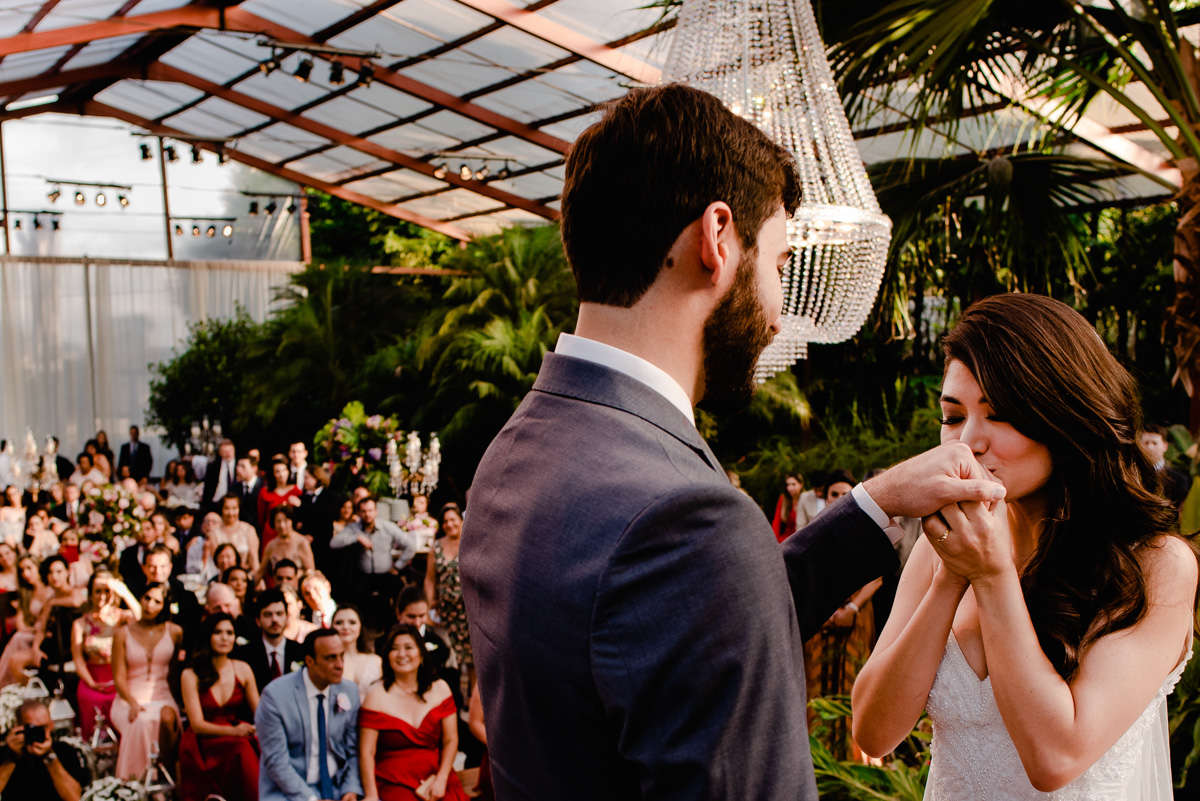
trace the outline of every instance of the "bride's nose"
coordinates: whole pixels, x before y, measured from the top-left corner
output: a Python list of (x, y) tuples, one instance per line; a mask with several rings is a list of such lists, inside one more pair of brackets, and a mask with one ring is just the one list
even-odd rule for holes
[(988, 450), (987, 420), (980, 415), (968, 415), (960, 432), (960, 441), (969, 446), (976, 457), (980, 456)]

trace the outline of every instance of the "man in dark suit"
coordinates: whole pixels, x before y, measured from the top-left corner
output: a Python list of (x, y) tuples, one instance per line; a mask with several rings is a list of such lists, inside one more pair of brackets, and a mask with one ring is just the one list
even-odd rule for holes
[(1161, 483), (1162, 494), (1179, 510), (1191, 489), (1191, 481), (1189, 476), (1166, 461), (1165, 457), (1168, 449), (1167, 429), (1160, 425), (1147, 422), (1139, 436), (1139, 443), (1156, 469)]
[(256, 620), (261, 636), (235, 648), (234, 657), (248, 663), (254, 673), (258, 687), (263, 688), (273, 679), (290, 672), (296, 667), (303, 663), (303, 649), (301, 643), (283, 637), (287, 621), (286, 600), (281, 590), (271, 589), (262, 592), (257, 599)]
[(51, 516), (63, 521), (73, 528), (87, 523), (85, 510), (82, 503), (80, 486), (68, 482), (61, 484), (63, 498), (61, 503), (54, 505), (50, 510)]
[(632, 91), (578, 138), (567, 160), (561, 235), (582, 301), (575, 336), (564, 335), (543, 364), (535, 386), (481, 459), (472, 486), (459, 555), (475, 664), (488, 727), (503, 734), (488, 745), (496, 799), (817, 799), (806, 729), (802, 636), (814, 632), (853, 591), (895, 566), (888, 516), (931, 514), (949, 502), (999, 497), (1004, 488), (987, 481), (966, 445), (939, 447), (858, 488), (780, 546), (757, 504), (732, 486), (693, 422), (693, 401), (731, 409), (751, 395), (755, 360), (781, 324), (781, 272), (790, 256), (785, 224), (800, 195), (791, 157), (711, 95), (679, 85)]
[(206, 468), (201, 503), (201, 513), (205, 514), (210, 511), (220, 512), (220, 501), (227, 494), (236, 489), (236, 453), (234, 443), (226, 438), (218, 446), (217, 458), (209, 462)]
[(158, 533), (150, 522), (146, 520), (135, 533), (136, 542), (125, 547), (119, 555), (118, 570), (123, 580), (133, 593), (135, 597), (139, 597), (146, 582), (143, 566), (146, 557), (158, 538)]
[(264, 484), (250, 458), (244, 456), (236, 459), (235, 470), (236, 483), (232, 491), (240, 500), (239, 519), (257, 528), (258, 524), (257, 515), (257, 502), (258, 496)]
[(68, 458), (62, 455), (59, 439), (55, 436), (50, 436), (55, 446), (55, 465), (58, 478), (62, 481), (66, 481), (71, 476), (75, 469), (75, 464)]
[(140, 441), (140, 432), (138, 426), (131, 426), (129, 430), (130, 441), (122, 445), (120, 449), (118, 464), (118, 471), (125, 467), (129, 468), (131, 477), (139, 481), (149, 476), (152, 468), (153, 458), (149, 446)]

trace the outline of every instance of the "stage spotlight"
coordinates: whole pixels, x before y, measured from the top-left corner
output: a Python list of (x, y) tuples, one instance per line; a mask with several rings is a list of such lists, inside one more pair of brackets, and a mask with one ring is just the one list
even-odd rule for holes
[(507, 162), (506, 162), (504, 167), (500, 170), (498, 174), (498, 178), (502, 180), (509, 178), (511, 175), (511, 170)]
[(202, 163), (202, 156), (201, 149), (196, 145), (191, 145), (191, 157), (192, 163), (197, 164)]
[(480, 181), (484, 180), (489, 174), (489, 169), (486, 164), (475, 172), (474, 175), (475, 180)]
[(123, 194), (118, 194), (117, 199), (119, 204), (122, 208), (126, 208), (130, 205), (130, 201), (127, 195)]
[(360, 71), (358, 75), (358, 83), (365, 87), (369, 87), (371, 85), (373, 78), (373, 69), (369, 66), (364, 66)]
[(208, 238), (212, 238), (216, 236), (216, 230), (215, 226), (210, 226), (206, 229), (205, 234)]
[(270, 215), (274, 214), (278, 207), (273, 197), (266, 205), (264, 208), (265, 214)]
[(254, 216), (258, 215), (259, 211), (259, 205), (257, 201), (252, 201), (249, 206), (249, 210), (248, 212), (250, 216)]
[(297, 80), (303, 83), (308, 82), (313, 68), (313, 60), (310, 58), (304, 58), (298, 65), (293, 75)]
[(74, 194), (74, 200), (75, 204), (81, 206), (86, 203), (86, 197), (82, 191), (77, 190)]
[(199, 237), (201, 233), (201, 228), (197, 225), (192, 225), (192, 233), (193, 237)]
[(144, 143), (139, 145), (140, 155), (142, 160), (151, 160), (153, 157), (152, 151), (150, 145)]
[(224, 237), (229, 238), (233, 236), (234, 229), (232, 225), (227, 223), (223, 227), (221, 232)]
[(225, 165), (229, 159), (222, 148), (218, 152), (217, 156), (219, 165)]
[(47, 197), (51, 203), (56, 203), (59, 199), (61, 195), (61, 190), (56, 187), (48, 193)]
[(22, 227), (20, 218), (15, 218), (13, 224), (14, 230), (21, 230)]
[(163, 149), (168, 162), (176, 162), (178, 159), (178, 155), (174, 146), (172, 145), (168, 145)]
[(460, 165), (459, 172), (460, 178), (463, 180), (470, 180), (473, 174), (471, 169), (466, 163)]
[(448, 172), (447, 164), (443, 164), (437, 165), (434, 170), (433, 175), (435, 178), (440, 180), (445, 178)]
[(292, 200), (289, 204), (287, 208), (287, 214), (295, 214), (298, 208), (295, 200)]
[(335, 61), (331, 63), (330, 69), (329, 82), (332, 85), (339, 86), (345, 83), (345, 67), (340, 61)]
[(95, 199), (95, 203), (98, 207), (102, 207), (106, 206), (107, 202), (107, 198), (104, 192), (97, 192)]
[(260, 64), (259, 68), (264, 75), (268, 75), (278, 69), (280, 66), (279, 62), (273, 53), (270, 58)]
[(174, 232), (176, 236), (182, 236), (184, 232), (183, 226), (177, 223), (174, 227)]

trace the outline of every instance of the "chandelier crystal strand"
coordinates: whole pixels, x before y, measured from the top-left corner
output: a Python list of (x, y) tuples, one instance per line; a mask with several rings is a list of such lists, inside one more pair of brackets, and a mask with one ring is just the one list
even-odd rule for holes
[(794, 155), (801, 182), (801, 204), (787, 225), (788, 238), (795, 251), (783, 278), (784, 301), (782, 330), (760, 358), (755, 374), (760, 382), (807, 356), (807, 343), (838, 343), (850, 337), (863, 325), (875, 299), (884, 270), (891, 233), (891, 221), (881, 212), (853, 138), (808, 0), (683, 0), (663, 80), (681, 82), (712, 93)]

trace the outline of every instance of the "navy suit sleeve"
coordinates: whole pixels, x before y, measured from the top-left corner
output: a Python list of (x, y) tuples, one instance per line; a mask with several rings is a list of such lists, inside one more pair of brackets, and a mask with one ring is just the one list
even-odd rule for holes
[(898, 568), (898, 558), (888, 538), (871, 518), (859, 508), (850, 495), (828, 507), (804, 527), (783, 542), (782, 549), (802, 637), (807, 639), (817, 632), (839, 606), (856, 591), (871, 581)]
[(599, 584), (594, 610), (590, 653), (594, 679), (621, 758), (632, 765), (644, 799), (744, 799), (792, 801), (801, 797), (815, 797), (805, 722), (802, 649), (776, 541), (760, 510), (737, 489), (702, 485), (670, 493), (641, 512), (623, 535)]

